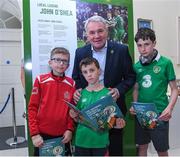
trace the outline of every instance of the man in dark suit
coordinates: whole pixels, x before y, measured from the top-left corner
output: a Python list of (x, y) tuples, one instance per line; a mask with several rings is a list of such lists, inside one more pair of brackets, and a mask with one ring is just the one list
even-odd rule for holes
[[(110, 89), (110, 93), (115, 100), (117, 100), (117, 103), (124, 115), (126, 113), (125, 96), (126, 92), (134, 85), (135, 81), (135, 73), (133, 70), (132, 61), (127, 46), (113, 42), (108, 41), (108, 29), (107, 24), (105, 19), (99, 16), (91, 16), (85, 23), (85, 29), (87, 37), (88, 44), (83, 47), (76, 50), (73, 72), (72, 76), (76, 83), (77, 90), (74, 95), (74, 98), (76, 101), (79, 100), (80, 94), (80, 90), (86, 87), (87, 83), (82, 75), (80, 71), (79, 64), (82, 59), (88, 57), (94, 57), (99, 61), (101, 70), (100, 82), (104, 84), (108, 88)], [(122, 129), (114, 128), (110, 130), (109, 135), (110, 140), (109, 153), (110, 156), (123, 156), (122, 145)]]

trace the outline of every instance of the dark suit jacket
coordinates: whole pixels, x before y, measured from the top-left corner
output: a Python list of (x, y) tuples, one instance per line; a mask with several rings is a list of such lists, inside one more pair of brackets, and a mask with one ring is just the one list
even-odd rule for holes
[[(126, 113), (127, 109), (126, 110), (125, 99), (125, 93), (134, 85), (135, 81), (135, 73), (133, 69), (132, 62), (132, 60), (129, 54), (128, 47), (125, 45), (120, 44), (113, 42), (108, 41), (107, 48), (107, 52), (105, 68), (104, 77), (104, 83), (105, 87), (109, 88), (109, 87), (118, 89), (120, 94), (120, 98), (117, 101), (117, 103), (120, 108), (124, 114)], [(85, 46), (76, 50), (74, 65), (72, 76), (76, 83), (76, 88), (85, 88), (87, 85), (87, 83), (80, 71), (79, 64), (82, 59), (88, 57), (92, 57), (92, 54), (91, 45), (85, 45)]]

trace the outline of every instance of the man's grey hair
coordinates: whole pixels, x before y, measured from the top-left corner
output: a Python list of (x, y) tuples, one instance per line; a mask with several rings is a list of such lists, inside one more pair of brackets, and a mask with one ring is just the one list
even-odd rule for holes
[(91, 22), (100, 22), (104, 24), (107, 30), (107, 19), (106, 21), (103, 17), (96, 15), (94, 16), (93, 16), (89, 18), (85, 21), (85, 23), (84, 27), (86, 32), (87, 32), (87, 25)]

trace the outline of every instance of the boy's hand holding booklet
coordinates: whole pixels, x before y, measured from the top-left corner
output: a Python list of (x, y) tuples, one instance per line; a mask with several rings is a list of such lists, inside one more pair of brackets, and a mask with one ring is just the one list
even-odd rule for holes
[(63, 137), (59, 137), (57, 138), (56, 138), (45, 140), (43, 146), (39, 148), (39, 156), (64, 156), (65, 154), (65, 145), (61, 142)]
[(136, 114), (138, 121), (143, 128), (153, 129), (159, 125), (162, 121), (158, 120), (159, 114), (156, 107), (154, 103), (146, 103), (136, 102), (132, 102), (132, 105), (136, 113)]
[(86, 108), (82, 110), (79, 110), (77, 107), (70, 103), (65, 100), (64, 100), (69, 107), (77, 112), (79, 116), (79, 118), (78, 122), (82, 124), (87, 126), (96, 131), (102, 131), (115, 127), (116, 123), (116, 118), (123, 118), (123, 115), (121, 111), (110, 95), (109, 95), (107, 96), (106, 96), (92, 104), (91, 104)]

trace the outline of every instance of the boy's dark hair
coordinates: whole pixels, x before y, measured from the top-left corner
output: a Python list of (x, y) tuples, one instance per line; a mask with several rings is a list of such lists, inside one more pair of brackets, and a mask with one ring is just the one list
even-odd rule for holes
[(70, 54), (68, 50), (66, 48), (62, 47), (55, 47), (55, 48), (51, 50), (50, 56), (51, 60), (55, 54), (59, 54), (68, 55), (69, 57), (69, 61), (70, 59)]
[(91, 64), (94, 63), (97, 68), (100, 69), (100, 67), (99, 63), (96, 59), (91, 57), (87, 57), (87, 58), (82, 59), (79, 65), (80, 69), (82, 69), (82, 66), (86, 66)]
[(135, 42), (138, 42), (140, 38), (141, 39), (143, 40), (147, 40), (150, 39), (153, 43), (156, 39), (156, 36), (154, 31), (152, 29), (148, 28), (139, 28), (138, 31), (135, 36)]

